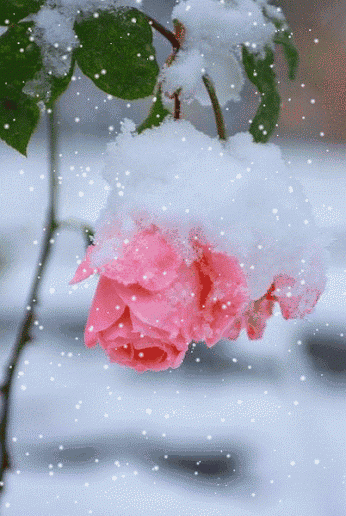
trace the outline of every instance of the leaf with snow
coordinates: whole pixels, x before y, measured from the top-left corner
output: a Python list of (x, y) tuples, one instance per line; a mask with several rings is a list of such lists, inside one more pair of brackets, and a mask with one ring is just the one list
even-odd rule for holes
[(57, 77), (53, 75), (50, 76), (50, 94), (49, 99), (46, 103), (46, 107), (52, 107), (52, 106), (59, 96), (63, 94), (70, 84), (74, 69), (75, 64), (75, 60), (76, 59), (72, 58), (70, 69), (66, 75), (61, 77)]
[(42, 62), (40, 50), (36, 43), (29, 40), (32, 23), (23, 23), (11, 26), (0, 38), (0, 92), (4, 86), (11, 85), (20, 91), (28, 80), (32, 79), (35, 74), (42, 66)]
[(154, 98), (157, 100), (154, 100), (150, 111), (148, 116), (140, 125), (137, 129), (138, 135), (146, 129), (154, 127), (159, 126), (162, 121), (163, 121), (165, 117), (171, 114), (169, 110), (165, 109), (162, 100), (161, 91), (161, 87)]
[(6, 33), (1, 36), (0, 43), (0, 138), (17, 150), (25, 155), (28, 142), (37, 125), (40, 113), (35, 100), (25, 95), (22, 91), (25, 83), (33, 78), (36, 73), (42, 66), (40, 50), (36, 44), (29, 40), (31, 23), (22, 23), (10, 27)]
[(263, 143), (267, 142), (274, 130), (279, 117), (280, 107), (280, 98), (276, 84), (276, 77), (272, 66), (274, 62), (274, 52), (267, 46), (264, 60), (257, 54), (250, 53), (245, 46), (243, 46), (242, 55), (244, 68), (250, 81), (257, 87), (262, 97), (261, 103), (254, 118), (250, 127), (250, 132), (253, 136), (255, 141)]
[(75, 53), (77, 62), (82, 71), (86, 75), (102, 90), (118, 98), (132, 100), (146, 97), (152, 94), (159, 72), (159, 68), (155, 58), (155, 49), (152, 43), (152, 29), (143, 13), (135, 9), (119, 9), (113, 12), (97, 11), (92, 16), (77, 22), (74, 27), (81, 44)]
[(29, 15), (38, 12), (41, 6), (44, 2), (44, 0), (0, 0), (0, 25), (7, 25), (15, 23), (25, 18)]

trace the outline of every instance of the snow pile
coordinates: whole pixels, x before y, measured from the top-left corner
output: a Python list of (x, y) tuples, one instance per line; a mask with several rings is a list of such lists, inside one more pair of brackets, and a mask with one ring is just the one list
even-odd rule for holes
[(73, 29), (74, 23), (81, 12), (85, 13), (92, 13), (98, 10), (104, 10), (115, 9), (123, 7), (140, 7), (143, 0), (47, 0), (38, 13), (29, 17), (35, 24), (33, 35), (36, 43), (40, 46), (45, 67), (52, 74), (59, 77), (64, 76), (69, 70), (71, 62), (72, 51), (79, 45), (78, 39)]
[(188, 264), (196, 258), (190, 235), (211, 243), (215, 250), (237, 258), (246, 275), (251, 299), (255, 300), (266, 294), (276, 276), (285, 275), (297, 281), (282, 287), (298, 296), (308, 287), (323, 292), (325, 284), (325, 242), (313, 220), (311, 210), (299, 182), (291, 177), (277, 146), (273, 144), (254, 144), (249, 133), (236, 134), (225, 143), (199, 132), (187, 121), (166, 119), (160, 127), (147, 130), (140, 135), (134, 132), (134, 124), (126, 119), (122, 126), (122, 132), (108, 147), (104, 176), (112, 188), (96, 234), (96, 241), (101, 242), (100, 252), (93, 252), (92, 266), (96, 268), (122, 255), (124, 242), (132, 239), (137, 232), (156, 224), (168, 240), (184, 257)]
[(229, 100), (239, 100), (239, 95), (244, 82), (240, 64), (241, 58), (241, 47), (244, 43), (250, 51), (263, 54), (265, 46), (273, 46), (272, 42), (276, 29), (273, 23), (265, 16), (264, 12), (277, 19), (284, 19), (280, 9), (268, 5), (266, 1), (246, 0), (235, 1), (227, 0), (184, 0), (174, 7), (172, 14), (172, 20), (178, 20), (184, 27), (182, 46), (172, 65), (167, 67), (163, 71), (162, 76), (165, 92), (171, 96), (178, 88), (182, 88), (182, 100), (190, 101), (195, 98), (203, 105), (211, 105), (209, 97), (201, 80), (202, 75), (206, 73), (211, 77), (215, 85), (220, 104), (224, 106)]

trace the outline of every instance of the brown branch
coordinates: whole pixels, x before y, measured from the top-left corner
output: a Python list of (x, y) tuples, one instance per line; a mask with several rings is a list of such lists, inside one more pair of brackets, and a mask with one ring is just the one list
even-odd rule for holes
[(162, 35), (171, 43), (173, 47), (176, 52), (180, 49), (180, 43), (176, 37), (174, 33), (173, 33), (167, 29), (157, 21), (149, 16), (149, 15), (144, 14), (150, 25)]

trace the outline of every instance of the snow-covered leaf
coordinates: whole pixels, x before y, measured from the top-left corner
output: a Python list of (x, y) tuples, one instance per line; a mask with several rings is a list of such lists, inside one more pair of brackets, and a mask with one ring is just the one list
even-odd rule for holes
[(63, 94), (69, 85), (74, 71), (75, 59), (72, 59), (70, 70), (66, 76), (58, 77), (51, 75), (50, 78), (50, 95), (49, 99), (46, 103), (46, 107), (52, 107), (53, 104), (61, 94)]
[(9, 85), (13, 86), (20, 92), (24, 85), (28, 80), (32, 79), (36, 72), (42, 67), (42, 63), (40, 50), (36, 43), (30, 40), (30, 35), (31, 23), (23, 23), (11, 26), (6, 33), (1, 36), (0, 41), (0, 92), (2, 92), (3, 87)]
[(274, 52), (267, 46), (266, 53), (263, 60), (259, 55), (249, 52), (244, 45), (242, 54), (244, 67), (250, 81), (255, 85), (262, 96), (261, 104), (260, 105), (250, 127), (250, 133), (253, 135), (255, 142), (266, 143), (274, 130), (279, 117), (280, 107), (280, 97), (277, 90), (275, 73), (272, 66), (274, 62)]
[(77, 62), (82, 71), (103, 91), (121, 99), (132, 100), (149, 96), (153, 91), (159, 71), (155, 56), (155, 49), (152, 44), (152, 30), (144, 15), (136, 9), (119, 9), (113, 12), (97, 11), (93, 15), (76, 23), (74, 28), (82, 46), (76, 50)]
[(31, 14), (38, 12), (41, 6), (44, 2), (44, 0), (0, 0), (0, 25), (7, 25), (15, 23)]
[(40, 113), (35, 100), (28, 97), (22, 91), (23, 87), (27, 81), (32, 79), (35, 74), (42, 66), (41, 54), (37, 45), (29, 39), (30, 35), (30, 23), (22, 23), (18, 25), (13, 25), (0, 39), (0, 137), (18, 151), (25, 155), (28, 142), (38, 122)]
[(159, 126), (163, 119), (167, 116), (171, 114), (169, 110), (165, 109), (162, 101), (161, 92), (161, 87), (154, 98), (157, 100), (154, 100), (150, 111), (148, 116), (140, 125), (137, 130), (138, 134), (142, 133), (146, 129), (156, 126)]

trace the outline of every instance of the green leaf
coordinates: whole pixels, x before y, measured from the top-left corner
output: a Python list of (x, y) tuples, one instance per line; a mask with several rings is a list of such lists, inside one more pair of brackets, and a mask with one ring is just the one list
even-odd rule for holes
[(59, 96), (63, 94), (66, 90), (70, 84), (74, 69), (75, 60), (73, 56), (71, 63), (69, 71), (65, 76), (60, 77), (52, 76), (54, 75), (49, 76), (50, 81), (50, 85), (49, 100), (45, 102), (47, 108), (51, 108)]
[(24, 94), (22, 90), (27, 81), (31, 80), (42, 65), (41, 53), (39, 47), (29, 39), (31, 23), (22, 23), (10, 27), (6, 33), (1, 36), (0, 41), (0, 138), (22, 154), (26, 155), (26, 149), (31, 136), (35, 129), (40, 116), (40, 111), (35, 100)]
[(277, 91), (273, 90), (272, 92), (269, 92), (262, 97), (262, 101), (250, 126), (250, 132), (253, 136), (256, 143), (266, 143), (275, 129), (277, 123), (279, 118), (281, 100)]
[(165, 117), (171, 114), (170, 111), (165, 108), (162, 101), (161, 92), (161, 87), (155, 96), (156, 100), (153, 103), (148, 116), (137, 129), (138, 134), (140, 134), (146, 129), (159, 126)]
[(37, 13), (45, 0), (0, 0), (0, 25), (7, 25), (15, 23), (21, 20), (31, 14)]
[(25, 156), (28, 144), (32, 134), (36, 127), (40, 117), (40, 111), (35, 101), (24, 94), (20, 93), (12, 87), (8, 87), (6, 91), (3, 87), (0, 96), (0, 138), (13, 148)]
[(264, 60), (257, 54), (250, 53), (245, 46), (243, 46), (242, 55), (244, 67), (249, 79), (257, 88), (262, 95), (261, 103), (254, 118), (250, 127), (250, 133), (253, 135), (255, 142), (266, 143), (275, 129), (279, 117), (280, 107), (280, 97), (277, 90), (275, 74), (273, 70), (274, 56), (273, 51), (267, 46)]
[(281, 28), (283, 29), (278, 29), (274, 38), (274, 42), (277, 44), (282, 45), (283, 49), (284, 55), (286, 59), (288, 67), (288, 75), (291, 80), (295, 80), (298, 66), (299, 58), (299, 54), (297, 49), (294, 45), (291, 31), (289, 29), (285, 29)]
[(291, 80), (295, 80), (298, 66), (299, 59), (299, 55), (298, 51), (293, 42), (293, 33), (284, 19), (278, 18), (268, 14), (268, 13), (264, 7), (263, 12), (264, 16), (276, 27), (276, 33), (273, 39), (275, 44), (282, 45), (284, 54), (288, 65), (288, 75)]
[(37, 44), (29, 39), (31, 27), (32, 23), (23, 23), (11, 26), (0, 38), (0, 92), (8, 86), (12, 86), (20, 92), (27, 81), (33, 78), (35, 74), (42, 66), (41, 52)]
[(75, 51), (77, 63), (81, 70), (86, 75), (102, 90), (118, 98), (132, 100), (146, 97), (152, 94), (159, 72), (159, 68), (155, 58), (155, 49), (152, 44), (152, 29), (145, 17), (145, 15), (136, 9), (120, 9), (114, 12), (98, 11), (91, 16), (75, 24), (74, 28), (82, 46)]

